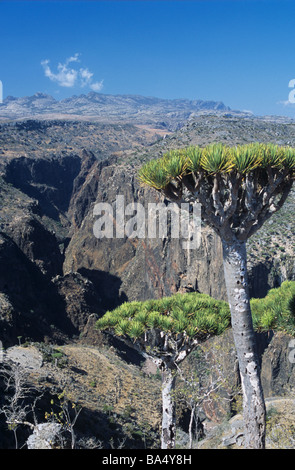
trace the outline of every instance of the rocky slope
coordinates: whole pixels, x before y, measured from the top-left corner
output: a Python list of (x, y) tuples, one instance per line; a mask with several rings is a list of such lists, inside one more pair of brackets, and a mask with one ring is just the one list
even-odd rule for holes
[(84, 148), (94, 153), (97, 159), (104, 159), (112, 153), (120, 154), (125, 150), (135, 148), (140, 149), (152, 143), (160, 137), (164, 133), (169, 132), (158, 129), (152, 129), (145, 126), (136, 126), (132, 124), (120, 123), (121, 124), (95, 122), (87, 119), (60, 119), (22, 119), (14, 121), (0, 121), (0, 156), (6, 158), (15, 158), (23, 156), (33, 158), (45, 157), (49, 158), (63, 154), (81, 153)]
[[(58, 346), (38, 343), (15, 346), (5, 351), (5, 363), (9, 369), (14, 364), (20, 364), (25, 374), (30, 393), (26, 401), (30, 408), (35, 398), (39, 397), (35, 407), (35, 419), (41, 424), (51, 421), (43, 415), (59, 414), (65, 398), (72, 420), (75, 415), (75, 408), (81, 411), (74, 428), (78, 447), (91, 446), (95, 448), (117, 449), (122, 445), (126, 449), (158, 449), (160, 444), (161, 406), (161, 385), (160, 374), (154, 366), (144, 361), (133, 351), (124, 345), (107, 343), (100, 335), (92, 333), (93, 346), (89, 338)], [(193, 352), (183, 364), (176, 383), (177, 409), (177, 448), (184, 449), (188, 447), (190, 410), (181, 397), (183, 386), (182, 376), (190, 377), (202, 368), (209, 383), (216, 380), (215, 371), (222, 370), (221, 385), (215, 393), (210, 393), (204, 382), (196, 380), (194, 392), (198, 397), (199, 437), (196, 441), (196, 429), (193, 430), (194, 441), (193, 448), (206, 449), (240, 449), (243, 444), (243, 421), (241, 413), (241, 400), (232, 331), (228, 330), (219, 337), (212, 338), (202, 345), (203, 353)], [(295, 418), (294, 395), (295, 369), (289, 359), (290, 349), (290, 338), (287, 334), (270, 332), (258, 337), (262, 361), (262, 377), (267, 409), (266, 448), (294, 448), (293, 440)], [(3, 416), (0, 414), (0, 448), (14, 448), (13, 433), (7, 431)], [(18, 429), (19, 444), (24, 446), (31, 432), (24, 426)], [(0, 408), (4, 401), (4, 392), (0, 396)], [(28, 413), (27, 420), (33, 422), (32, 414)], [(0, 376), (0, 391), (4, 389)], [(59, 423), (64, 423), (62, 414)]]
[[(34, 397), (39, 397), (35, 410), (37, 422), (41, 424), (50, 421), (44, 418), (45, 413), (61, 413), (61, 393), (66, 397), (71, 418), (74, 417), (73, 403), (81, 411), (75, 427), (79, 448), (84, 448), (82, 443), (89, 439), (96, 443), (98, 448), (117, 448), (121, 445), (126, 448), (157, 448), (159, 444), (159, 432), (161, 409), (161, 384), (160, 375), (155, 372), (146, 373), (139, 358), (128, 350), (122, 349), (120, 354), (111, 346), (100, 343), (95, 346), (74, 343), (53, 348), (42, 343), (24, 346), (14, 346), (5, 352), (6, 365), (20, 364), (25, 374), (30, 393), (26, 403), (32, 404)], [(13, 448), (13, 433), (7, 432), (3, 417), (0, 413), (0, 448)], [(24, 444), (31, 430), (24, 426), (17, 429), (20, 445)], [(0, 390), (3, 391), (3, 385), (0, 376)], [(29, 412), (27, 419), (33, 421)], [(4, 392), (0, 398), (0, 408), (2, 401)]]

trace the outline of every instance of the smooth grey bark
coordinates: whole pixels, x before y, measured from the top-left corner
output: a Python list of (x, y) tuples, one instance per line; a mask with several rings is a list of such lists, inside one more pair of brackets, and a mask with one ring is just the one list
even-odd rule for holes
[(175, 400), (173, 396), (173, 392), (175, 387), (176, 373), (176, 369), (169, 367), (165, 367), (162, 373), (162, 421), (161, 444), (161, 449), (174, 449), (175, 445), (176, 425), (176, 419)]
[(231, 314), (233, 334), (239, 366), (240, 375), (243, 394), (243, 411), (245, 431), (245, 439), (244, 444), (246, 448), (250, 448), (261, 449), (265, 447), (265, 427), (266, 413), (262, 387), (261, 384), (259, 358), (256, 350), (255, 335), (253, 327), (249, 296), (247, 269), (246, 242), (232, 241), (229, 243), (223, 241), (223, 255), (225, 278), (228, 298)]

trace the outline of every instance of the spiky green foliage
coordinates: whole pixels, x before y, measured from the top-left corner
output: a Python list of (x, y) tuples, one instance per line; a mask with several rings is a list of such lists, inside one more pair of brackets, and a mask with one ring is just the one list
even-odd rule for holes
[(234, 147), (230, 150), (230, 154), (232, 158), (234, 167), (238, 173), (243, 174), (249, 173), (254, 170), (261, 165), (262, 161), (262, 156), (257, 151), (257, 147), (254, 143), (253, 145), (241, 145)]
[(211, 144), (203, 149), (202, 154), (201, 163), (201, 167), (209, 174), (224, 173), (228, 173), (234, 168), (234, 164), (232, 156), (230, 150), (230, 148), (222, 144)]
[(260, 144), (255, 146), (257, 150), (256, 151), (259, 156), (261, 156), (261, 167), (266, 168), (268, 167), (273, 168), (282, 169), (284, 165), (285, 155), (285, 148), (277, 145), (269, 144)]
[(230, 147), (219, 143), (215, 143), (202, 148), (198, 146), (175, 150), (169, 152), (159, 159), (149, 161), (143, 166), (139, 172), (139, 178), (141, 182), (157, 189), (165, 189), (173, 179), (180, 179), (185, 175), (202, 171), (204, 175), (224, 174), (237, 173), (244, 174), (252, 172), (256, 170), (269, 168), (280, 170), (287, 170), (294, 178), (295, 174), (295, 149), (287, 146), (280, 146), (271, 144), (255, 143)]
[(284, 150), (285, 157), (284, 162), (284, 166), (289, 170), (294, 172), (295, 170), (295, 156), (294, 158), (295, 151), (294, 149), (289, 147), (285, 147)]
[(270, 290), (265, 298), (261, 299), (251, 299), (251, 306), (254, 328), (259, 331), (266, 331), (271, 329), (282, 330), (289, 333), (295, 337), (295, 311), (294, 307), (295, 303), (295, 281), (285, 281), (279, 288), (275, 288)]
[[(103, 317), (98, 320), (96, 325), (99, 330), (110, 330), (119, 336), (128, 336), (134, 340), (148, 331), (155, 329), (174, 335), (185, 332), (188, 337), (204, 337), (221, 334), (230, 326), (230, 310), (227, 302), (216, 300), (205, 294), (193, 293), (178, 294), (160, 299), (140, 302), (126, 302), (112, 311), (108, 311)], [(295, 336), (295, 281), (286, 281), (278, 288), (271, 289), (265, 298), (259, 299), (251, 299), (251, 306), (254, 328), (258, 331), (266, 331), (270, 329), (283, 330)]]
[(139, 178), (147, 185), (159, 190), (165, 188), (173, 177), (169, 176), (167, 171), (163, 164), (163, 160), (152, 160), (140, 170), (139, 174)]
[(185, 150), (185, 154), (187, 159), (187, 171), (190, 172), (198, 172), (202, 168), (201, 163), (202, 153), (202, 149), (199, 147), (190, 146)]
[(157, 300), (150, 300), (143, 302), (126, 302), (112, 311), (105, 314), (97, 323), (97, 328), (104, 330), (112, 330), (116, 335), (123, 336), (128, 336), (134, 340), (149, 330), (158, 329), (172, 335), (177, 335), (184, 332), (188, 337), (202, 337), (210, 335), (221, 334), (224, 330), (230, 326), (230, 313), (228, 305), (226, 302), (213, 299), (207, 295), (195, 293), (189, 293), (187, 294), (177, 294), (173, 296)]
[(187, 162), (186, 154), (180, 150), (172, 150), (165, 154), (165, 155), (162, 160), (165, 171), (170, 177), (175, 178), (181, 177), (183, 175), (187, 172), (188, 160)]

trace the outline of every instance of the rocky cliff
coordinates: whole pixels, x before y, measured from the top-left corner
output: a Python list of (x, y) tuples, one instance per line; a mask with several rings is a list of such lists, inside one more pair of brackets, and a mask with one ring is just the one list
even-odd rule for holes
[[(24, 122), (19, 132), (25, 132), (22, 138), (30, 150), (38, 134), (40, 148), (40, 158), (30, 151), (28, 156), (12, 156), (6, 149), (1, 161), (2, 175), (0, 181), (2, 263), (1, 291), (11, 306), (9, 321), (17, 318), (14, 331), (21, 329), (23, 336), (34, 337), (31, 331), (38, 331), (38, 337), (80, 334), (90, 314), (100, 315), (106, 310), (125, 300), (144, 299), (193, 290), (207, 293), (217, 298), (226, 299), (220, 241), (208, 228), (202, 227), (200, 248), (193, 250), (183, 249), (183, 238), (105, 238), (99, 239), (94, 236), (93, 228), (96, 218), (93, 213), (94, 205), (103, 201), (113, 205), (118, 195), (123, 196), (125, 204), (139, 202), (148, 215), (148, 203), (160, 201), (158, 193), (140, 186), (137, 177), (138, 167), (147, 159), (161, 155), (170, 148), (226, 139), (233, 143), (257, 139), (295, 144), (295, 126), (244, 119), (210, 116), (192, 120), (179, 130), (144, 147), (135, 145), (138, 135), (130, 128), (123, 130), (130, 133), (130, 148), (123, 149), (119, 155), (113, 153), (117, 128), (109, 125), (105, 128), (108, 138), (105, 142), (104, 159), (100, 153), (80, 149), (52, 154), (48, 148), (48, 133), (54, 132), (57, 140), (63, 126), (58, 123)], [(284, 279), (295, 279), (294, 248), (294, 195), (292, 194), (282, 210), (249, 242), (249, 269), (252, 296), (264, 296), (269, 288), (278, 286)], [(4, 134), (11, 148), (16, 148), (17, 129), (14, 125), (4, 126)], [(67, 124), (67, 139), (77, 139), (77, 123), (70, 120)], [(102, 130), (100, 126), (91, 128), (100, 140)]]

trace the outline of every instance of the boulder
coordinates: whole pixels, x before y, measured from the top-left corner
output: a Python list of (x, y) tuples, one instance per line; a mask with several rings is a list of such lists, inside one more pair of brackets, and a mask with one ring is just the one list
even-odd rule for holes
[(61, 424), (52, 422), (53, 423), (44, 423), (36, 425), (33, 432), (27, 440), (27, 449), (48, 449), (61, 448), (63, 441), (62, 432), (62, 428)]

